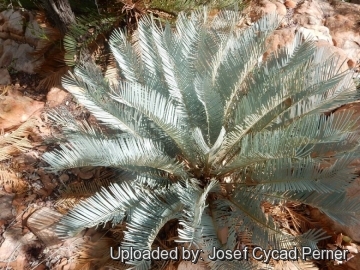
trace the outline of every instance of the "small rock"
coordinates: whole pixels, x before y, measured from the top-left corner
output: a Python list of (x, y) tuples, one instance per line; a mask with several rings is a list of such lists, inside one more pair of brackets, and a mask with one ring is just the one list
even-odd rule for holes
[(331, 55), (336, 55), (339, 57), (339, 61), (337, 63), (337, 69), (338, 67), (341, 72), (343, 72), (349, 69), (348, 68), (346, 64), (342, 64), (345, 63), (349, 59), (343, 50), (337, 47), (329, 45), (329, 42), (324, 40), (318, 40), (317, 44), (315, 44), (319, 47), (327, 47), (327, 51), (326, 56), (324, 54), (324, 57), (328, 57)]
[(326, 19), (326, 23), (327, 27), (328, 27), (335, 32), (337, 32), (340, 30), (342, 32), (351, 30), (355, 25), (356, 27), (356, 22), (351, 20), (351, 16), (347, 16), (347, 14), (336, 14), (335, 16), (331, 16)]
[(8, 130), (18, 126), (25, 121), (36, 112), (43, 108), (44, 104), (43, 102), (35, 101), (28, 97), (17, 94), (12, 94), (7, 96), (0, 96), (0, 129)]
[(3, 68), (4, 69), (0, 69), (0, 85), (7, 85), (11, 84), (11, 78), (9, 73), (7, 69)]
[(273, 3), (267, 0), (261, 0), (259, 3), (261, 7), (261, 10), (266, 14), (274, 13), (276, 12), (277, 6)]
[(333, 9), (330, 5), (326, 6), (325, 7), (323, 2), (321, 4), (317, 1), (306, 1), (301, 4), (294, 10), (294, 14), (293, 18), (298, 24), (302, 25), (306, 24), (317, 25), (323, 25), (323, 20), (325, 16), (331, 16), (329, 10)]
[(21, 71), (32, 74), (33, 72), (34, 74), (35, 66), (34, 60), (32, 54), (34, 52), (34, 48), (33, 48), (28, 44), (21, 44), (16, 52), (13, 57), (14, 61), (14, 68), (19, 71)]
[(69, 176), (68, 175), (64, 173), (65, 174), (62, 174), (59, 178), (59, 180), (65, 183), (66, 182), (69, 180)]
[(355, 32), (355, 30), (353, 31), (342, 29), (330, 28), (329, 26), (330, 32), (331, 30), (332, 37), (335, 42), (336, 46), (342, 49), (349, 59), (360, 59), (360, 34)]
[(10, 39), (6, 39), (2, 44), (3, 51), (0, 58), (0, 67), (3, 67), (8, 68), (11, 64), (13, 60), (13, 56), (14, 56), (19, 46), (20, 45), (16, 42)]
[(81, 168), (76, 168), (72, 169), (72, 172), (77, 176), (82, 179), (86, 179), (85, 180), (89, 179), (93, 177), (95, 173), (95, 169), (92, 167), (83, 167)]
[(286, 2), (285, 0), (285, 6), (290, 9), (291, 9), (295, 8), (297, 4), (296, 3), (296, 2), (291, 0), (287, 0)]
[(25, 37), (27, 42), (34, 46), (36, 46), (37, 45), (41, 35), (41, 33), (42, 35), (44, 30), (40, 27), (36, 20), (33, 20), (28, 23), (28, 24), (25, 31)]
[(57, 185), (56, 183), (53, 183), (51, 177), (49, 175), (45, 174), (46, 175), (41, 175), (41, 181), (46, 191), (46, 195), (44, 196), (48, 196), (53, 190)]
[(308, 36), (309, 35), (314, 37), (316, 41), (317, 40), (323, 40), (327, 41), (331, 46), (332, 44), (332, 37), (331, 37), (329, 29), (327, 27), (319, 25), (304, 25), (304, 27), (300, 27), (299, 30), (304, 36)]
[(10, 17), (14, 12), (14, 10), (12, 9), (5, 9), (4, 11), (0, 12), (0, 20), (5, 22), (9, 21)]
[(283, 18), (287, 13), (286, 7), (281, 3), (277, 2), (275, 2), (277, 14), (278, 14), (280, 18)]
[(67, 92), (56, 87), (52, 87), (48, 93), (47, 96), (47, 103), (50, 108), (56, 107), (56, 106), (60, 105), (67, 96), (68, 94)]
[(268, 46), (268, 50), (265, 52), (263, 60), (266, 61), (267, 58), (270, 54), (279, 49), (289, 45), (292, 44), (293, 40), (295, 36), (295, 32), (296, 28), (294, 27), (290, 27), (292, 28), (285, 28), (277, 30), (275, 30), (273, 34), (269, 36), (266, 42), (267, 42)]
[[(0, 25), (0, 33), (1, 35), (2, 33), (1, 38), (4, 38), (4, 36), (8, 36), (8, 32), (7, 34), (8, 28), (8, 23), (6, 20), (4, 23)], [(1, 17), (0, 19), (1, 21)]]
[(94, 169), (92, 170), (87, 171), (86, 169), (82, 170), (84, 168), (81, 168), (79, 173), (78, 176), (82, 179), (86, 179), (84, 180), (91, 179), (93, 177), (95, 172)]
[(308, 20), (308, 24), (311, 25), (318, 25), (319, 21), (318, 23), (318, 19), (312, 16), (309, 16)]
[(350, 59), (347, 61), (347, 63), (349, 68), (351, 69), (355, 67), (356, 66), (356, 62), (354, 60)]
[(19, 35), (23, 35), (24, 31), (24, 26), (25, 22), (23, 17), (20, 11), (16, 11), (11, 14), (11, 15), (8, 22), (8, 30), (12, 33)]

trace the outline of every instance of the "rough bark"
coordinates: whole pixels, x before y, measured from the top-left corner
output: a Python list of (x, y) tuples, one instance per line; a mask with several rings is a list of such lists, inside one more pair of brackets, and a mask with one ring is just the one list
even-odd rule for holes
[(69, 26), (74, 23), (75, 23), (75, 16), (69, 3), (68, 0), (42, 0), (42, 3), (46, 11), (48, 19), (51, 22), (64, 34)]

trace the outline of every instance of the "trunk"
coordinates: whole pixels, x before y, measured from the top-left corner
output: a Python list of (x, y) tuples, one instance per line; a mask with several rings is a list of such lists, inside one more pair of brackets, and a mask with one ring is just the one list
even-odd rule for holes
[(75, 16), (68, 1), (69, 0), (42, 0), (42, 3), (46, 11), (48, 19), (64, 34), (69, 26), (74, 23), (75, 23)]

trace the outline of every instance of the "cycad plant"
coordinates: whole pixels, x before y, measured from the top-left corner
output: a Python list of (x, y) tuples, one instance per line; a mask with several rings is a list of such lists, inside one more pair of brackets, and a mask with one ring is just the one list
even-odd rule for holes
[[(51, 116), (65, 127), (67, 141), (51, 152), (45, 154), (44, 158), (54, 170), (86, 166), (107, 166), (131, 172), (134, 177), (120, 178), (113, 184), (80, 203), (60, 220), (57, 230), (62, 237), (74, 235), (86, 228), (120, 224), (125, 228), (122, 241), (118, 243), (123, 249), (152, 249), (159, 232), (169, 222), (178, 224), (176, 243), (192, 249), (202, 249), (204, 262), (213, 269), (256, 269), (251, 260), (211, 261), (207, 256), (215, 248), (232, 250), (242, 245), (241, 236), (247, 235), (248, 241), (265, 249), (307, 246), (315, 249), (319, 240), (327, 236), (320, 230), (309, 230), (297, 235), (289, 234), (265, 209), (265, 203), (274, 205), (294, 202), (315, 207), (339, 223), (354, 224), (359, 202), (345, 197), (346, 189), (355, 176), (351, 163), (358, 155), (358, 142), (356, 121), (352, 111), (334, 112), (336, 108), (355, 99), (357, 95), (351, 71), (341, 71), (338, 56), (329, 54), (326, 48), (318, 48), (312, 39), (297, 34), (293, 44), (264, 59), (267, 38), (277, 27), (279, 21), (276, 15), (268, 15), (245, 29), (239, 27), (241, 16), (236, 10), (225, 10), (211, 18), (205, 8), (187, 16), (180, 13), (174, 30), (168, 25), (163, 27), (152, 17), (144, 17), (131, 41), (125, 32), (115, 30), (110, 40), (110, 46), (119, 67), (118, 82), (110, 84), (96, 67), (90, 64), (76, 68), (74, 74), (63, 79), (63, 86), (102, 123), (100, 129), (85, 122), (75, 123), (58, 113)], [(151, 260), (130, 260), (126, 262), (138, 269), (151, 268)]]

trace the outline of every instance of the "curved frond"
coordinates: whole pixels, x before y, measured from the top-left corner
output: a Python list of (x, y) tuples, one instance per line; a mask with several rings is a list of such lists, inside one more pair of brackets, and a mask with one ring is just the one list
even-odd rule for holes
[[(186, 174), (181, 165), (171, 158), (164, 154), (158, 146), (148, 139), (138, 139), (126, 136), (121, 136), (109, 139), (105, 136), (98, 133), (95, 137), (82, 134), (78, 137), (69, 138), (69, 143), (65, 145), (60, 145), (60, 150), (56, 150), (50, 153), (45, 153), (43, 157), (45, 161), (49, 163), (53, 169), (62, 169), (89, 166), (106, 166), (125, 169), (131, 171), (143, 172), (145, 175), (147, 172), (162, 171), (180, 177)], [(111, 150), (111, 155), (108, 154)]]
[(120, 184), (112, 184), (108, 190), (104, 188), (93, 196), (82, 202), (61, 219), (57, 227), (57, 231), (60, 235), (67, 236), (65, 235), (74, 236), (85, 228), (91, 228), (100, 224), (104, 224), (110, 221), (115, 225), (123, 220), (132, 208), (139, 204), (140, 199), (144, 194), (135, 189), (127, 182), (124, 182)]
[(172, 139), (177, 147), (181, 150), (183, 155), (192, 161), (196, 161), (194, 150), (190, 147), (191, 141), (186, 140), (187, 132), (182, 127), (186, 126), (186, 121), (182, 115), (178, 113), (177, 107), (172, 104), (171, 100), (167, 99), (156, 91), (135, 83), (128, 83), (124, 82), (124, 83), (119, 84), (112, 94), (113, 99), (119, 102), (136, 109), (148, 117), (155, 124), (168, 136)]
[[(127, 224), (127, 230), (124, 236), (124, 240), (122, 244), (122, 249), (127, 249), (131, 247), (141, 250), (152, 250), (152, 245), (160, 230), (167, 222), (173, 219), (179, 219), (181, 211), (183, 207), (175, 193), (174, 193), (169, 190), (167, 194), (158, 194), (152, 195), (148, 194), (140, 203), (141, 204), (131, 212), (131, 219)], [(130, 260), (126, 263), (133, 265), (138, 269), (148, 269), (150, 266), (151, 260)]]
[(183, 219), (179, 221), (179, 224), (183, 226), (183, 229), (178, 229), (179, 235), (179, 242), (198, 243), (199, 239), (196, 238), (196, 232), (201, 228), (200, 226), (205, 208), (207, 207), (206, 202), (207, 197), (209, 193), (214, 189), (218, 188), (218, 183), (215, 181), (211, 181), (208, 186), (205, 187), (203, 191), (196, 187), (196, 182), (192, 181), (185, 184), (185, 190), (179, 183), (177, 189), (179, 193), (179, 197), (184, 207)]

